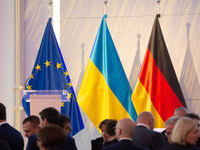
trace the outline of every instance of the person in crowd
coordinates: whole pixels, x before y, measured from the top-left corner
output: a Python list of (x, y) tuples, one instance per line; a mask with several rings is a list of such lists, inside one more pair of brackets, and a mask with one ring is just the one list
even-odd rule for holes
[(30, 116), (29, 116), (23, 120), (25, 121), (22, 122), (24, 133), (25, 131), (25, 137), (27, 137), (27, 138), (31, 135), (36, 134), (40, 129), (39, 123), (40, 125), (39, 117), (32, 115)]
[[(194, 113), (189, 113), (184, 116), (192, 119), (196, 122), (196, 123), (198, 127), (198, 133), (199, 131), (199, 121), (200, 119), (198, 115)], [(200, 136), (197, 141), (195, 146), (199, 148), (200, 148)]]
[(101, 121), (99, 125), (99, 129), (101, 130), (102, 137), (100, 137), (94, 140), (91, 140), (91, 149), (94, 150), (101, 150), (103, 145), (107, 142), (108, 142), (108, 136), (106, 132), (106, 128), (105, 125), (108, 120), (109, 119), (104, 119), (106, 120)]
[(177, 122), (180, 117), (176, 116), (173, 116), (169, 118), (168, 119), (165, 123), (165, 128), (166, 128), (165, 132), (166, 131), (164, 136), (165, 136), (167, 140), (166, 141), (167, 145), (170, 144), (172, 144), (171, 137), (172, 131), (174, 127), (176, 122)]
[(199, 121), (200, 119), (198, 115), (194, 113), (188, 113), (183, 116), (186, 117), (193, 119), (197, 124), (198, 125), (199, 125)]
[[(20, 132), (11, 126), (6, 121), (6, 106), (5, 108), (4, 104), (0, 103), (0, 139), (2, 139), (6, 141), (11, 149), (14, 150), (23, 150), (24, 148), (24, 141), (22, 136)], [(1, 150), (1, 145), (0, 148)]]
[[(46, 126), (51, 125), (59, 125), (60, 119), (60, 113), (56, 109), (52, 107), (49, 107), (44, 109), (39, 113), (40, 123), (40, 127), (41, 129)], [(73, 150), (77, 150), (76, 143), (75, 145), (75, 140), (71, 137), (70, 136), (66, 136), (66, 140), (62, 143), (61, 147), (64, 149)], [(37, 146), (36, 139), (36, 134), (29, 136), (27, 145), (26, 150), (39, 150), (39, 147)]]
[(63, 130), (66, 135), (67, 135), (71, 132), (70, 129), (71, 125), (70, 127), (70, 121), (71, 121), (69, 117), (63, 114), (60, 114), (60, 121), (59, 125)]
[(11, 150), (8, 144), (5, 140), (1, 139), (0, 140), (0, 149), (5, 150)]
[(103, 147), (102, 150), (148, 150), (148, 149), (138, 145), (134, 144), (134, 143), (131, 138), (134, 134), (135, 129), (135, 125), (133, 120), (129, 118), (124, 118), (120, 120), (117, 123), (115, 130), (116, 137), (118, 141), (118, 143), (117, 143)]
[(140, 113), (137, 119), (137, 125), (135, 131), (135, 133), (132, 138), (134, 143), (139, 145), (150, 149), (151, 150), (161, 150), (159, 149), (166, 145), (166, 143), (164, 137), (161, 133), (154, 131), (153, 132), (154, 126), (154, 117), (151, 112), (145, 111)]
[[(182, 117), (189, 112), (188, 111), (185, 107), (177, 107), (174, 112), (174, 116), (178, 117)], [(171, 137), (171, 133), (168, 138), (168, 135), (167, 137), (166, 129), (164, 130), (163, 130), (161, 134), (163, 135), (165, 139), (167, 144), (169, 144), (172, 142), (169, 143), (168, 139), (169, 138)], [(170, 123), (171, 128), (173, 125), (173, 123)]]
[(69, 124), (67, 132), (67, 135), (71, 133), (72, 129), (71, 125)]
[(117, 122), (117, 120), (110, 119), (106, 122), (105, 126), (106, 128), (106, 132), (108, 136), (108, 142), (106, 142), (103, 146), (103, 147), (106, 146), (111, 145), (118, 142), (117, 138), (116, 140), (115, 129)]
[(36, 135), (37, 140), (37, 144), (40, 149), (41, 150), (62, 150), (61, 145), (65, 140), (66, 136), (64, 132), (59, 126), (53, 125), (48, 125), (50, 126), (46, 126), (41, 129)]
[(174, 112), (174, 116), (182, 117), (188, 113), (189, 113), (187, 109), (188, 108), (182, 107), (177, 107)]
[(194, 146), (195, 145), (197, 141), (199, 136), (198, 129), (197, 125), (195, 121), (189, 118), (185, 117), (181, 117), (176, 123), (173, 129), (171, 138), (172, 144), (164, 146), (161, 150), (198, 150), (200, 149)]

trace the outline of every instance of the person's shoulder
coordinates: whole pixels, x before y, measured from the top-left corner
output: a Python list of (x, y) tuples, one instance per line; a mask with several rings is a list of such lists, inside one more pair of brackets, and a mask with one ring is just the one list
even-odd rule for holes
[(136, 144), (134, 142), (133, 145), (134, 149), (141, 150), (151, 150), (147, 148)]
[(95, 139), (92, 140), (95, 141), (103, 141), (103, 137), (99, 137)]
[[(152, 132), (151, 136), (154, 142), (158, 143), (160, 144), (158, 145), (164, 145), (162, 146), (166, 145), (166, 141), (162, 133), (156, 132), (158, 131), (151, 130)], [(156, 142), (156, 141), (157, 141), (158, 142)]]
[(8, 141), (3, 140), (5, 139), (0, 139), (0, 141), (1, 149), (6, 150), (11, 150), (7, 142)]
[(21, 138), (23, 138), (20, 132), (16, 129), (10, 125), (8, 124), (10, 123), (5, 123), (0, 126), (0, 130), (1, 134), (6, 134), (10, 135), (11, 134), (16, 136), (16, 135)]
[(170, 145), (166, 145), (164, 146), (159, 150), (167, 150), (169, 149), (174, 150), (170, 147), (175, 147)]
[(0, 128), (1, 131), (4, 131), (8, 129), (10, 129), (14, 128), (7, 123), (5, 123), (1, 125)]
[(162, 139), (164, 139), (164, 137), (162, 133), (152, 130), (154, 135), (156, 135), (154, 136)]
[(200, 149), (194, 146), (185, 145), (185, 146), (177, 144), (178, 143), (173, 143), (169, 145), (167, 145), (165, 146), (160, 149), (161, 150), (170, 150), (168, 149), (173, 150), (179, 150), (177, 149), (185, 150), (189, 150), (187, 149), (194, 150), (200, 150)]
[(27, 138), (30, 139), (36, 139), (36, 134), (32, 134), (34, 135), (31, 135)]
[(129, 140), (122, 140), (117, 143), (107, 146), (103, 147), (103, 149), (101, 150), (118, 150), (123, 148), (126, 149), (128, 148), (129, 149), (145, 150), (149, 150), (149, 149), (138, 145)]
[(68, 135), (66, 135), (66, 140), (70, 141), (74, 141), (76, 140), (72, 137)]
[(8, 123), (6, 123), (3, 125), (7, 127), (6, 128), (16, 132), (21, 134), (18, 130), (13, 127)]
[(148, 128), (146, 126), (142, 125), (138, 125), (137, 124), (136, 129), (140, 129), (144, 130), (144, 129), (148, 130)]
[(147, 133), (151, 132), (148, 128), (142, 125), (137, 125), (135, 129), (135, 134), (133, 135), (138, 134), (140, 135), (141, 133), (144, 134), (142, 133)]
[(67, 146), (69, 150), (77, 150), (76, 143), (75, 144), (75, 139), (74, 138), (70, 136), (66, 136), (66, 140), (64, 142), (61, 146), (64, 150)]
[(192, 150), (200, 150), (200, 148), (195, 146), (191, 146)]
[(162, 136), (162, 133), (152, 130), (147, 131), (154, 137), (163, 137), (164, 140), (163, 134)]
[(34, 135), (30, 135), (28, 138), (28, 143), (31, 143), (36, 142), (36, 134), (32, 134)]
[(30, 135), (28, 138), (28, 142), (27, 145), (26, 150), (36, 150), (40, 148), (38, 146), (37, 148), (36, 135), (37, 134), (32, 134), (34, 135)]
[(118, 146), (117, 142), (116, 144), (108, 145), (102, 148), (102, 150), (117, 150), (118, 148), (117, 144)]

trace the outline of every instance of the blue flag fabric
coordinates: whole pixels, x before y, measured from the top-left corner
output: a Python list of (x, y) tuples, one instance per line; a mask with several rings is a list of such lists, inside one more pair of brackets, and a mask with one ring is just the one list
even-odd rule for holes
[[(65, 114), (70, 117), (71, 121), (72, 131), (70, 134), (72, 136), (74, 135), (84, 128), (84, 126), (80, 112), (79, 108), (71, 81), (66, 67), (59, 47), (55, 36), (51, 22), (51, 18), (49, 18), (43, 37), (39, 50), (29, 81), (27, 87), (26, 85), (26, 90), (64, 90), (64, 87), (67, 92), (66, 100), (65, 102), (61, 102), (61, 114)], [(24, 109), (28, 116), (30, 115), (30, 105), (28, 101), (27, 103), (23, 97), (22, 102)]]

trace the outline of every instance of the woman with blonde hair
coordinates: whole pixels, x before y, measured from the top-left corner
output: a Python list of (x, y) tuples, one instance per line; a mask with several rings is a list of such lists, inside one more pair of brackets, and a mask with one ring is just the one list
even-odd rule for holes
[(200, 150), (200, 149), (194, 146), (195, 145), (197, 141), (199, 136), (198, 127), (195, 121), (189, 118), (183, 117), (176, 122), (176, 123), (173, 129), (171, 138), (172, 144), (165, 146), (160, 150), (164, 150), (196, 150)]

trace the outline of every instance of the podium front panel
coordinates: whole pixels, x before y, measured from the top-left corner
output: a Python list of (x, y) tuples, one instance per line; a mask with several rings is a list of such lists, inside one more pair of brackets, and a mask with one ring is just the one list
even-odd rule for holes
[(48, 107), (53, 107), (59, 111), (60, 113), (61, 105), (61, 95), (30, 95), (30, 114), (33, 115), (39, 116), (39, 112), (40, 112), (44, 109)]

